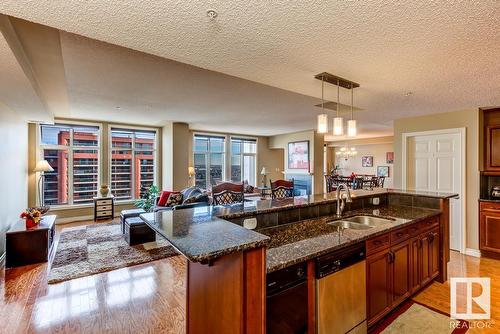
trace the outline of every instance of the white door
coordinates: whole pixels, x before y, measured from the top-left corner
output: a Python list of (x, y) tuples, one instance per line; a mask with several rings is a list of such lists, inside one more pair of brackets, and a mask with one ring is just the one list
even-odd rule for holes
[(463, 197), (461, 193), (462, 186), (461, 182), (462, 142), (460, 133), (445, 133), (447, 134), (425, 135), (418, 135), (409, 137), (407, 143), (407, 188), (411, 190), (424, 191), (433, 191), (451, 193), (458, 193), (461, 198), (450, 201), (450, 249), (461, 251), (462, 241), (462, 213)]

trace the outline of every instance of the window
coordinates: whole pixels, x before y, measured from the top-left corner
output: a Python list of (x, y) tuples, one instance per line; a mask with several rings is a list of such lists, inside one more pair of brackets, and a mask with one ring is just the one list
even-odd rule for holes
[(46, 173), (43, 182), (43, 205), (58, 205), (87, 204), (92, 202), (93, 198), (97, 193), (99, 182), (99, 126), (57, 124), (53, 125), (40, 125), (40, 149), (43, 157), (55, 171)]
[(156, 131), (155, 131), (113, 128), (112, 127), (111, 132), (111, 190), (117, 200), (127, 200), (140, 198), (149, 187), (155, 183), (156, 177)]
[(255, 139), (238, 138), (232, 137), (231, 140), (231, 181), (236, 182), (240, 182), (247, 181), (251, 185), (256, 186), (256, 164), (257, 144)]
[(195, 135), (193, 147), (194, 155), (195, 181), (197, 187), (209, 189), (219, 181), (223, 181), (225, 175), (224, 171), (225, 167), (225, 137), (219, 136)]

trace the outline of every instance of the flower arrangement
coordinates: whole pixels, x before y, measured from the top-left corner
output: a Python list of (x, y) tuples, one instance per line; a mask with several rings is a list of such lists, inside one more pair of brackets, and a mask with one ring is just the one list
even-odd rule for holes
[(28, 209), (27, 209), (21, 213), (20, 218), (27, 220), (26, 221), (26, 227), (29, 228), (34, 227), (39, 224), (42, 218), (42, 215), (40, 211), (36, 209), (30, 208)]

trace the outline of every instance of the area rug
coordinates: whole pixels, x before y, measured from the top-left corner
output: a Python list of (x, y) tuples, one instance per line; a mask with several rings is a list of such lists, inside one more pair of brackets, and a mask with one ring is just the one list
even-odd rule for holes
[(130, 247), (125, 240), (121, 230), (120, 223), (112, 222), (66, 228), (62, 230), (48, 279), (49, 284), (56, 283), (76, 278), (109, 271), (173, 256), (178, 254), (169, 242), (160, 237), (156, 237), (158, 241)]
[(412, 334), (416, 333), (437, 334), (447, 333), (452, 334), (457, 334), (466, 333), (468, 328), (468, 321), (451, 319), (448, 314), (442, 312), (412, 301), (408, 301), (399, 307), (388, 316), (369, 333), (374, 334)]

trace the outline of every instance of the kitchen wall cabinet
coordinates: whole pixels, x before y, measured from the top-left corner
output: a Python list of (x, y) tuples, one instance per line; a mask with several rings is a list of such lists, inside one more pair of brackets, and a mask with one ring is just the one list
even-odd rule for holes
[(500, 109), (493, 109), (491, 110), (483, 110), (483, 137), (485, 150), (483, 153), (483, 171), (496, 173), (500, 173)]
[(500, 203), (492, 202), (480, 202), (480, 209), (479, 225), (480, 235), (480, 248), (482, 255), (496, 258), (500, 258)]
[(413, 294), (437, 277), (440, 271), (440, 233), (439, 220), (434, 217), (419, 223), (367, 240), (366, 244), (367, 258), (366, 262), (367, 278), (367, 312), (368, 326), (375, 324), (385, 315)]

